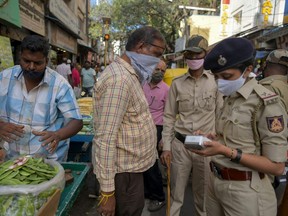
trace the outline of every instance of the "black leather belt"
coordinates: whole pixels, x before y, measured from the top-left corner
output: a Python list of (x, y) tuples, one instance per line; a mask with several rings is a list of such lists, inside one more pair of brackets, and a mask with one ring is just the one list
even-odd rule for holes
[(184, 144), (186, 137), (186, 135), (183, 135), (178, 132), (175, 132), (175, 137)]

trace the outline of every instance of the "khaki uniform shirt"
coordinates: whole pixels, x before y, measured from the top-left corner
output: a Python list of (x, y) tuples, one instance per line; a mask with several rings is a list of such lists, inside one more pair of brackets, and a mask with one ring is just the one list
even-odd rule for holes
[(259, 83), (261, 84), (265, 87), (274, 92), (282, 98), (288, 112), (288, 91), (287, 76), (281, 75), (273, 75), (260, 80)]
[(165, 109), (164, 113), (162, 138), (164, 143), (163, 150), (171, 151), (171, 145), (172, 141), (175, 137), (175, 131), (185, 135), (193, 134), (193, 131), (200, 130), (206, 133), (215, 132), (215, 111), (223, 105), (223, 99), (222, 94), (218, 93), (217, 84), (214, 77), (210, 71), (204, 71), (200, 78), (196, 79), (188, 73), (174, 79), (171, 85), (169, 92), (168, 99), (165, 105)]
[[(287, 114), (283, 105), (276, 94), (263, 87), (263, 95), (265, 105), (261, 106), (256, 116), (258, 126), (258, 130), (260, 138), (261, 146), (256, 146), (255, 144), (251, 120), (255, 107), (263, 98), (261, 98), (256, 94), (255, 89), (259, 85), (255, 79), (251, 79), (235, 93), (230, 96), (225, 98), (223, 108), (217, 117), (216, 122), (216, 131), (219, 136), (219, 142), (231, 148), (240, 148), (244, 153), (260, 155), (260, 154), (275, 162), (286, 162), (287, 142), (288, 133), (287, 128)], [(241, 170), (252, 170), (247, 167), (230, 161), (230, 159), (222, 155), (217, 155), (212, 157), (212, 161), (213, 161), (225, 167), (234, 168)]]
[(149, 110), (148, 104), (141, 85), (135, 72), (131, 65), (122, 59), (118, 57), (113, 63), (109, 65), (94, 86), (93, 107), (94, 105), (94, 131), (95, 135), (93, 140), (93, 144), (94, 170), (99, 181), (101, 190), (106, 192), (115, 190), (114, 179), (116, 173), (130, 172), (134, 173), (143, 172), (150, 168), (155, 162), (157, 155), (156, 140), (156, 128)]

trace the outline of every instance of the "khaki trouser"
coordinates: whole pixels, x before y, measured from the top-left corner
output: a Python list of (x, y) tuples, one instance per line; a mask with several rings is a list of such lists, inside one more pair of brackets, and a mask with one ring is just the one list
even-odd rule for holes
[[(192, 174), (192, 189), (196, 211), (196, 215), (201, 216), (206, 216), (206, 212), (205, 203), (206, 203), (205, 196), (206, 198), (210, 170), (209, 166), (210, 158), (200, 156), (193, 153), (185, 148), (182, 142), (175, 138), (172, 143), (172, 153), (171, 176), (171, 216), (179, 216), (183, 203), (185, 191), (190, 174)], [(192, 214), (192, 208), (191, 211)]]
[(260, 180), (259, 175), (257, 180), (253, 179), (255, 175), (252, 176), (252, 180), (242, 181), (236, 181), (222, 180), (214, 176), (214, 174), (210, 173), (210, 179), (208, 188), (207, 203), (207, 216), (241, 216), (245, 215), (250, 216), (275, 216), (277, 211), (277, 205), (276, 196), (274, 190), (268, 177), (266, 175), (264, 179)]
[(284, 193), (280, 204), (278, 208), (277, 216), (287, 216), (288, 214), (288, 172), (286, 172), (286, 185)]

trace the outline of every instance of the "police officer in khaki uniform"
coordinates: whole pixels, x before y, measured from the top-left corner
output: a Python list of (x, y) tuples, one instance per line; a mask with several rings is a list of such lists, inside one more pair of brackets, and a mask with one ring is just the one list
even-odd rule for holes
[(274, 92), (278, 95), (283, 99), (286, 106), (286, 110), (288, 110), (288, 87), (287, 82), (288, 60), (288, 51), (283, 49), (279, 49), (272, 51), (268, 56), (266, 60), (266, 65), (264, 68), (263, 75), (264, 73), (264, 79), (260, 80), (259, 83), (263, 85), (270, 90)]
[[(253, 69), (253, 54), (254, 50), (252, 44), (247, 39), (241, 38), (230, 38), (224, 40), (217, 44), (205, 58), (204, 68), (212, 71), (217, 81), (219, 91), (225, 95), (224, 104), (223, 108), (216, 119), (216, 134), (209, 134), (206, 136), (213, 141), (203, 143), (207, 147), (203, 150), (192, 150), (197, 154), (205, 156), (213, 156), (211, 159), (211, 170), (210, 181), (208, 189), (207, 206), (207, 211), (208, 215), (219, 216), (227, 215), (240, 216), (247, 215), (260, 216), (275, 216), (277, 212), (276, 195), (267, 174), (274, 175), (281, 175), (284, 170), (286, 158), (288, 133), (287, 128), (287, 114), (283, 103), (279, 100), (279, 96), (257, 83), (256, 78), (249, 78), (249, 74)], [(253, 122), (255, 117), (260, 139), (255, 141), (254, 137), (252, 121)], [(258, 107), (258, 113), (254, 115), (256, 107)]]
[[(288, 111), (288, 88), (287, 81), (288, 59), (288, 51), (287, 51), (283, 49), (278, 49), (273, 51), (267, 56), (266, 60), (266, 64), (263, 71), (264, 79), (260, 80), (259, 83), (263, 85), (265, 87), (279, 95), (281, 99), (284, 103), (286, 108), (287, 113)], [(277, 188), (280, 182), (278, 177), (275, 177), (271, 176), (271, 180), (273, 183), (274, 188)]]
[(216, 83), (214, 77), (210, 71), (203, 70), (204, 59), (208, 47), (208, 43), (206, 39), (199, 35), (194, 35), (189, 40), (186, 48), (184, 52), (184, 57), (189, 68), (187, 73), (173, 80), (169, 92), (168, 99), (165, 105), (163, 129), (162, 135), (163, 143), (163, 152), (161, 156), (161, 160), (163, 164), (168, 163), (168, 158), (171, 158), (172, 152), (171, 177), (171, 216), (179, 216), (184, 198), (185, 190), (190, 174), (192, 174), (192, 185), (196, 215), (206, 216), (205, 200), (207, 188), (207, 184), (209, 179), (209, 158), (204, 158), (187, 150), (184, 146), (185, 136), (193, 134), (196, 130), (201, 130), (207, 133), (211, 131), (215, 131), (215, 110), (223, 105), (222, 95), (218, 93)]
[[(264, 79), (260, 80), (259, 83), (263, 85), (265, 87), (279, 95), (285, 106), (287, 112), (288, 114), (288, 88), (287, 81), (288, 59), (288, 51), (287, 51), (283, 49), (278, 49), (273, 51), (267, 56), (266, 60), (266, 64), (263, 71)], [(271, 179), (274, 188), (277, 188), (280, 183), (279, 177), (269, 176)], [(277, 202), (280, 203), (280, 199), (283, 195), (279, 195), (279, 200), (278, 198)]]

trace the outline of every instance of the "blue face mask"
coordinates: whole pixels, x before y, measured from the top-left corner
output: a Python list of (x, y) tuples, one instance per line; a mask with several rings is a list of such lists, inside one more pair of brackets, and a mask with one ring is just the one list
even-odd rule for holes
[(152, 74), (158, 64), (160, 60), (161, 59), (153, 56), (143, 54), (139, 54), (135, 52), (127, 51), (126, 50), (126, 55), (130, 58), (132, 67), (133, 67), (139, 77), (140, 82), (143, 86), (145, 83), (146, 82), (150, 82), (151, 80)]
[(42, 72), (37, 71), (23, 70), (23, 75), (29, 79), (33, 80), (37, 80), (44, 77), (44, 74), (45, 70)]

